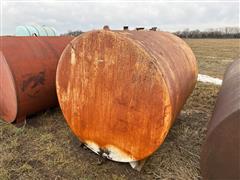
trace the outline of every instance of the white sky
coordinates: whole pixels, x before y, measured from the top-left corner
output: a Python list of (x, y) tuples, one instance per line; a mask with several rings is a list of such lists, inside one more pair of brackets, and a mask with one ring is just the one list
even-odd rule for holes
[(194, 1), (182, 2), (174, 0), (167, 1), (141, 1), (131, 0), (131, 2), (125, 0), (119, 1), (115, 0), (95, 1), (90, 0), (90, 2), (86, 0), (82, 3), (80, 0), (64, 1), (59, 0), (37, 1), (24, 1), (2, 0), (1, 15), (1, 29), (2, 34), (14, 34), (17, 25), (35, 24), (52, 26), (60, 33), (64, 33), (70, 30), (80, 30), (84, 31), (101, 28), (105, 25), (109, 25), (111, 29), (121, 29), (125, 24), (132, 28), (139, 26), (143, 26), (148, 28), (156, 26), (162, 30), (173, 31), (182, 30), (186, 28), (203, 30), (208, 28), (212, 28), (228, 26), (239, 26), (239, 0), (233, 1), (219, 1), (217, 2), (213, 0), (209, 1)]

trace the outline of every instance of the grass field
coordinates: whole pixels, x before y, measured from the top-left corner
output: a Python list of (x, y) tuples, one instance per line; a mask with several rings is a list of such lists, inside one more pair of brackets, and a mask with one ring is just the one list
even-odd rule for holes
[(206, 39), (189, 39), (185, 41), (190, 45), (190, 46), (194, 52), (199, 64), (199, 72), (202, 74), (206, 74), (211, 76), (220, 78), (222, 79), (226, 67), (235, 59), (239, 58), (240, 50), (240, 40), (238, 39)]
[[(199, 161), (200, 147), (204, 139), (206, 131), (206, 125), (211, 116), (219, 89), (219, 87), (209, 84), (197, 83), (196, 87), (192, 94), (188, 100), (162, 146), (148, 159), (141, 172), (138, 172), (130, 168), (129, 164), (113, 162), (102, 158), (84, 147), (73, 135), (67, 125), (63, 117), (59, 108), (52, 109), (29, 118), (26, 125), (20, 129), (0, 121), (0, 180), (5, 179), (98, 179), (197, 179), (201, 178), (199, 166)], [(232, 60), (240, 57), (239, 40), (222, 40), (200, 39), (192, 40), (185, 40), (192, 48), (198, 60), (200, 73), (222, 78), (225, 69)]]

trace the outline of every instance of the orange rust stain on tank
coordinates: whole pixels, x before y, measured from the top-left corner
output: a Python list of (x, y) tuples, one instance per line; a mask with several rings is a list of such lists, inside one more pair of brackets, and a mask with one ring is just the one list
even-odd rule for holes
[[(129, 159), (140, 160), (152, 154), (163, 142), (176, 116), (192, 90), (196, 81), (196, 72), (192, 70), (195, 59), (194, 55), (187, 59), (182, 50), (192, 54), (191, 50), (178, 48), (187, 45), (179, 43), (177, 39), (173, 41), (171, 35), (159, 32), (131, 31), (127, 33), (107, 31), (93, 31), (80, 36), (73, 41), (76, 62), (73, 66), (71, 63), (71, 46), (67, 47), (61, 57), (58, 68), (57, 75), (57, 92), (61, 108), (70, 127), (80, 140), (86, 142), (91, 142), (95, 148), (105, 149), (111, 148), (115, 153), (113, 160), (122, 161), (115, 156), (118, 153), (128, 155)], [(130, 161), (126, 157), (123, 161)]]

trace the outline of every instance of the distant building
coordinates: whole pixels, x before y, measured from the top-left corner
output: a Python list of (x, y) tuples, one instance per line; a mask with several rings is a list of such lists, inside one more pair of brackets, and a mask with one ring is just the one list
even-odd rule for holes
[(17, 26), (16, 29), (16, 36), (58, 36), (56, 30), (54, 28), (46, 26), (34, 25), (24, 25), (22, 26)]

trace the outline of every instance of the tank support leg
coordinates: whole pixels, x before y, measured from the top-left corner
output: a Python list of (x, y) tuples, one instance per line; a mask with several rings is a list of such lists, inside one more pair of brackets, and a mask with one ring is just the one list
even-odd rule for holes
[(141, 170), (145, 163), (147, 159), (142, 159), (144, 160), (130, 162), (131, 167), (136, 170), (138, 171), (142, 171)]
[(16, 119), (13, 123), (13, 125), (14, 125), (19, 128), (24, 126), (26, 123), (26, 116), (22, 117), (20, 117)]

